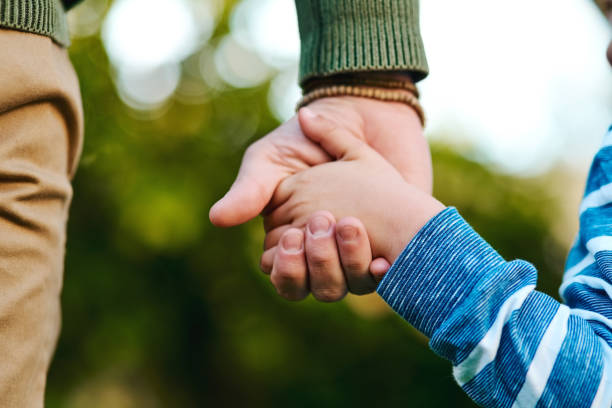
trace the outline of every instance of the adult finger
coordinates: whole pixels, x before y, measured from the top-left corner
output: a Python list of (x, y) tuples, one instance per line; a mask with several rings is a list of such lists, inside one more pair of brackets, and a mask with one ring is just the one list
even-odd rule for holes
[(306, 261), (304, 255), (304, 233), (302, 230), (293, 228), (286, 231), (280, 241), (280, 243), (275, 252), (274, 264), (272, 269), (270, 278), (279, 295), (286, 299), (295, 301), (304, 299), (308, 294), (308, 277)]
[(209, 218), (214, 225), (221, 227), (228, 227), (238, 225), (252, 219), (260, 213), (273, 195), (275, 189), (282, 179), (286, 177), (286, 173), (268, 158), (265, 144), (255, 143), (246, 150), (236, 180), (224, 197), (214, 204), (209, 213)]
[(347, 283), (350, 292), (359, 295), (370, 293), (376, 288), (376, 283), (372, 275), (370, 274), (369, 267), (372, 260), (372, 254), (369, 239), (365, 228), (359, 219), (352, 217), (345, 217), (338, 222), (336, 226), (336, 239), (342, 266)]
[(226, 195), (211, 208), (209, 215), (211, 221), (215, 226), (228, 227), (243, 223), (257, 216), (267, 205), (281, 180), (306, 168), (329, 161), (330, 157), (322, 148), (304, 135), (298, 123), (297, 117), (293, 117), (263, 138), (251, 145), (245, 152), (237, 178)]
[(326, 211), (319, 211), (312, 215), (307, 224), (305, 245), (306, 257), (309, 273), (310, 290), (315, 298), (320, 301), (327, 302), (332, 302), (340, 300), (346, 295), (347, 291), (346, 281), (341, 266), (336, 244), (334, 229), (335, 220), (332, 214)]

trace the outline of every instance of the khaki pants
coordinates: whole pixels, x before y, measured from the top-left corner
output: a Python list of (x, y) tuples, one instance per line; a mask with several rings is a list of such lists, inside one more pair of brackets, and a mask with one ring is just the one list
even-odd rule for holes
[(0, 29), (0, 407), (43, 407), (46, 376), (58, 336), (60, 324), (60, 294), (62, 282), (67, 216), (72, 193), (70, 181), (76, 167), (82, 143), (82, 111), (78, 81), (66, 52), (47, 37), (10, 30)]

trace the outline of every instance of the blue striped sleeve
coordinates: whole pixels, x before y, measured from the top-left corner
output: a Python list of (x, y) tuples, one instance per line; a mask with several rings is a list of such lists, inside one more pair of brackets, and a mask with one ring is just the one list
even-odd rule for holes
[(436, 353), (452, 361), (454, 378), (471, 398), (484, 407), (610, 407), (612, 402), (611, 366), (610, 347), (601, 332), (611, 333), (606, 325), (596, 327), (573, 309), (534, 289), (538, 273), (532, 265), (524, 261), (507, 262), (474, 231), (453, 208), (448, 208), (432, 219), (413, 239), (393, 265), (378, 287), (378, 292), (397, 313), (430, 338), (430, 346)]

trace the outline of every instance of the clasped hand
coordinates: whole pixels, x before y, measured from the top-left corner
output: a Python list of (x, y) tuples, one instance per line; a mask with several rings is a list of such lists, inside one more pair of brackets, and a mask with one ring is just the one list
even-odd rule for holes
[(232, 226), (246, 221), (262, 213), (266, 235), (261, 263), (262, 270), (270, 274), (272, 282), (280, 295), (291, 300), (301, 300), (310, 292), (320, 301), (335, 301), (344, 297), (347, 292), (358, 294), (370, 293), (409, 240), (423, 224), (443, 207), (429, 195), (431, 188), (431, 167), (429, 153), (418, 119), (408, 106), (353, 97), (336, 97), (316, 101), (293, 118), (247, 149), (237, 179), (228, 193), (211, 210), (211, 221), (217, 226)]

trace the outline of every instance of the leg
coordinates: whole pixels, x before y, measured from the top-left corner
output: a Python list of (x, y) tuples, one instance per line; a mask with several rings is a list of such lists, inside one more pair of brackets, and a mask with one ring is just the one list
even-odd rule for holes
[(0, 362), (0, 407), (42, 407), (47, 372), (59, 331), (60, 321), (60, 294), (62, 282), (67, 214), (72, 194), (70, 179), (75, 170), (81, 148), (82, 130), (82, 113), (78, 83), (66, 52), (47, 37), (0, 29), (0, 146)]

